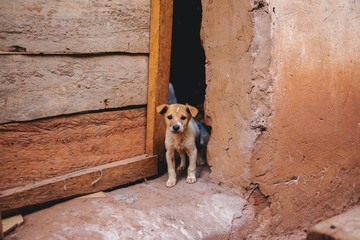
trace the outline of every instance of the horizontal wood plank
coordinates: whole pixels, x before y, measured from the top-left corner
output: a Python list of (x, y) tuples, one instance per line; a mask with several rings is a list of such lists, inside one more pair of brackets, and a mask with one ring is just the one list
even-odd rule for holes
[(86, 111), (123, 107), (125, 106), (146, 104), (147, 98), (148, 56), (142, 55), (108, 55), (92, 57), (44, 56), (10, 55), (0, 55), (0, 123), (15, 121), (25, 121), (40, 118)]
[(154, 156), (141, 155), (133, 158), (102, 165), (75, 172), (45, 180), (39, 182), (31, 183), (23, 187), (19, 187), (2, 191), (0, 193), (0, 209), (3, 211), (50, 201), (76, 195), (85, 194), (108, 189), (117, 186), (136, 181), (137, 180), (157, 174), (157, 162)]
[(8, 189), (29, 184), (33, 182), (62, 175), (83, 169), (100, 165), (139, 155), (145, 153), (145, 131), (146, 114), (145, 107), (136, 109), (113, 111), (109, 112), (82, 114), (65, 117), (45, 119), (37, 121), (22, 123), (15, 123), (0, 125), (0, 150), (1, 154), (0, 175), (0, 190)]
[(44, 53), (75, 52), (79, 53), (112, 52), (149, 53), (150, 9), (150, 0), (124, 0), (102, 1), (62, 0), (63, 1), (17, 0), (1, 0), (0, 9), (0, 51), (9, 52), (9, 51), (20, 52)]

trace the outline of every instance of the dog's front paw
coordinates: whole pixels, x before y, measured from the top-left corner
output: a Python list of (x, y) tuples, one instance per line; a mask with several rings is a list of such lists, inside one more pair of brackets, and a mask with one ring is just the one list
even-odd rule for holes
[(196, 177), (194, 176), (188, 176), (186, 180), (187, 183), (192, 184), (196, 182)]
[(166, 183), (166, 187), (171, 187), (175, 186), (176, 182), (176, 179), (172, 178), (169, 178), (167, 182)]

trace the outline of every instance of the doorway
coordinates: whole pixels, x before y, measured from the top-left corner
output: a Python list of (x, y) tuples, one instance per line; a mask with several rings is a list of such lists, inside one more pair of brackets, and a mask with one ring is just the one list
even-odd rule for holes
[(173, 11), (172, 47), (171, 52), (170, 81), (174, 88), (178, 103), (184, 104), (188, 103), (199, 108), (200, 112), (203, 112), (203, 105), (205, 98), (205, 90), (206, 86), (205, 79), (205, 54), (202, 45), (200, 35), (202, 16), (202, 9), (201, 0), (174, 0)]

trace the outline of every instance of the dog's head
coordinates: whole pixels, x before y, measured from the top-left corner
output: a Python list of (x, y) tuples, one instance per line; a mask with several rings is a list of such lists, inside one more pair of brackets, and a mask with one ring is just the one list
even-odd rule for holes
[(196, 116), (198, 112), (198, 110), (194, 107), (187, 104), (186, 105), (180, 104), (174, 104), (168, 105), (169, 104), (165, 104), (161, 105), (156, 108), (157, 112), (165, 116), (165, 121), (166, 125), (172, 133), (182, 133), (186, 128), (191, 118)]

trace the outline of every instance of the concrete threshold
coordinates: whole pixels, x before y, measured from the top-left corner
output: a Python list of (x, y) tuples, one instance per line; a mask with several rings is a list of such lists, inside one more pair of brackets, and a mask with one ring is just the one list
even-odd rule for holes
[(95, 240), (136, 239), (229, 239), (232, 233), (233, 220), (236, 219), (237, 227), (242, 220), (244, 225), (251, 219), (244, 210), (247, 204), (246, 200), (231, 190), (210, 182), (209, 169), (205, 167), (198, 167), (199, 178), (196, 184), (186, 184), (184, 172), (179, 178), (177, 185), (172, 188), (165, 188), (167, 174), (154, 180), (104, 193), (70, 200), (24, 216), (25, 223), (6, 236), (5, 239), (20, 239), (24, 240), (43, 239), (91, 239)]

